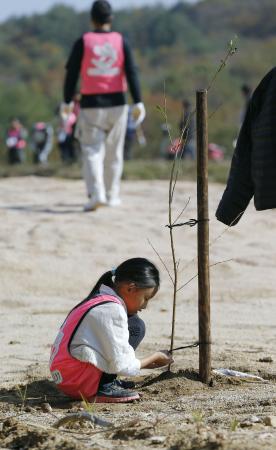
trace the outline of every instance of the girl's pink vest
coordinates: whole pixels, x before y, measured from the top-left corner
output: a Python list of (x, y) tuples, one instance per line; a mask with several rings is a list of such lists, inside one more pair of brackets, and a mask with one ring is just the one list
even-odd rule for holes
[(83, 397), (87, 399), (96, 395), (102, 373), (102, 371), (95, 366), (87, 362), (83, 362), (72, 357), (69, 352), (69, 347), (74, 334), (85, 315), (93, 308), (100, 304), (108, 302), (114, 302), (121, 305), (119, 299), (114, 296), (108, 295), (97, 295), (70, 312), (62, 326), (52, 347), (50, 361), (50, 369), (52, 377), (58, 388), (66, 394), (74, 398), (79, 399)]
[(122, 35), (116, 32), (101, 33), (90, 32), (83, 34), (84, 51), (81, 68), (81, 93), (85, 95), (98, 94), (106, 94), (127, 91), (127, 86), (124, 68), (124, 59), (123, 40)]

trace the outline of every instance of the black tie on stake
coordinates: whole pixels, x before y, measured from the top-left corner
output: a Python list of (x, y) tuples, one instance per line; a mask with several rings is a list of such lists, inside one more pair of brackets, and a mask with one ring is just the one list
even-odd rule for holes
[(188, 226), (192, 227), (196, 225), (200, 222), (209, 221), (209, 219), (198, 219), (200, 220), (194, 219), (190, 219), (186, 222), (182, 223), (177, 223), (170, 225), (165, 225), (170, 229), (171, 229), (175, 227), (179, 227), (187, 225)]
[(202, 344), (198, 342), (185, 346), (178, 347), (168, 351), (170, 352), (168, 353), (172, 353), (172, 352), (188, 348), (192, 348), (197, 347)]
[(173, 353), (172, 352), (188, 348), (193, 348), (197, 347), (201, 345), (208, 345), (212, 344), (209, 342), (203, 343), (205, 342), (195, 342), (195, 343), (188, 345), (175, 348), (171, 350), (169, 350), (169, 353)]

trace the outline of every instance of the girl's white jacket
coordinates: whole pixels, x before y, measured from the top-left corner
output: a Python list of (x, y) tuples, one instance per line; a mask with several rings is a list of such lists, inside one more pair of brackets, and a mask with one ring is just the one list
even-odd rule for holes
[(90, 363), (94, 365), (104, 372), (113, 374), (117, 374), (127, 376), (134, 376), (139, 373), (141, 366), (140, 362), (135, 356), (134, 350), (129, 343), (128, 318), (125, 303), (110, 287), (103, 285), (100, 288), (100, 294), (105, 295), (105, 294), (117, 297), (120, 301), (121, 305), (109, 302), (98, 306), (89, 311), (82, 321), (73, 338), (70, 345), (70, 352), (73, 357), (81, 361)]

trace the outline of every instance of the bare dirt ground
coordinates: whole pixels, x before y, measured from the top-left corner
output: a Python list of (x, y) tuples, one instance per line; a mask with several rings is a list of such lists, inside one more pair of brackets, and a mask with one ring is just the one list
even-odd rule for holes
[[(160, 268), (162, 279), (161, 289), (142, 316), (147, 326), (147, 334), (138, 351), (140, 357), (160, 348), (169, 348), (171, 323), (172, 288), (168, 275), (149, 244), (148, 238), (170, 269), (172, 268), (167, 223), (168, 183), (159, 181), (124, 182), (122, 186), (122, 206), (117, 208), (103, 208), (94, 213), (83, 213), (84, 187), (82, 182), (33, 177), (0, 179), (1, 198), (0, 203), (1, 224), (0, 231), (1, 265), (0, 269), (1, 285), (0, 295), (1, 319), (0, 447), (12, 449), (168, 449), (174, 450), (219, 449), (276, 449), (276, 429), (273, 425), (276, 414), (276, 300), (276, 238), (276, 211), (256, 212), (251, 205), (238, 226), (228, 230), (213, 217), (223, 189), (221, 185), (210, 185), (210, 264), (228, 260), (211, 268), (212, 326), (212, 367), (235, 369), (264, 377), (266, 383), (248, 382), (214, 377), (212, 386), (207, 386), (198, 381), (198, 348), (176, 352), (173, 373), (169, 375), (161, 371), (144, 371), (137, 380), (138, 390), (144, 394), (141, 402), (123, 405), (92, 405), (93, 414), (114, 424), (109, 429), (78, 422), (57, 429), (53, 427), (56, 421), (69, 413), (81, 411), (84, 405), (61, 396), (49, 378), (48, 363), (50, 347), (65, 316), (72, 306), (85, 297), (101, 274), (129, 257), (144, 256), (154, 261)], [(178, 300), (175, 346), (197, 341), (197, 278), (179, 292)], [(196, 228), (181, 227), (175, 230), (177, 253), (180, 260), (180, 277), (183, 284), (196, 274)], [(196, 218), (196, 185), (190, 182), (178, 182), (175, 206), (175, 217), (191, 197), (183, 219)]]

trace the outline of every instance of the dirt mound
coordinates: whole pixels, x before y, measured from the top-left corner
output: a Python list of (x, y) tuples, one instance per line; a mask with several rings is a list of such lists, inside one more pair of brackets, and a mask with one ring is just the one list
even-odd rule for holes
[(171, 398), (171, 396), (179, 396), (186, 395), (192, 391), (205, 390), (209, 387), (200, 382), (199, 378), (198, 373), (192, 370), (179, 370), (176, 372), (172, 372), (166, 371), (158, 375), (151, 375), (145, 378), (143, 382), (137, 384), (142, 390), (145, 396), (151, 396), (158, 395), (159, 399), (166, 398)]

